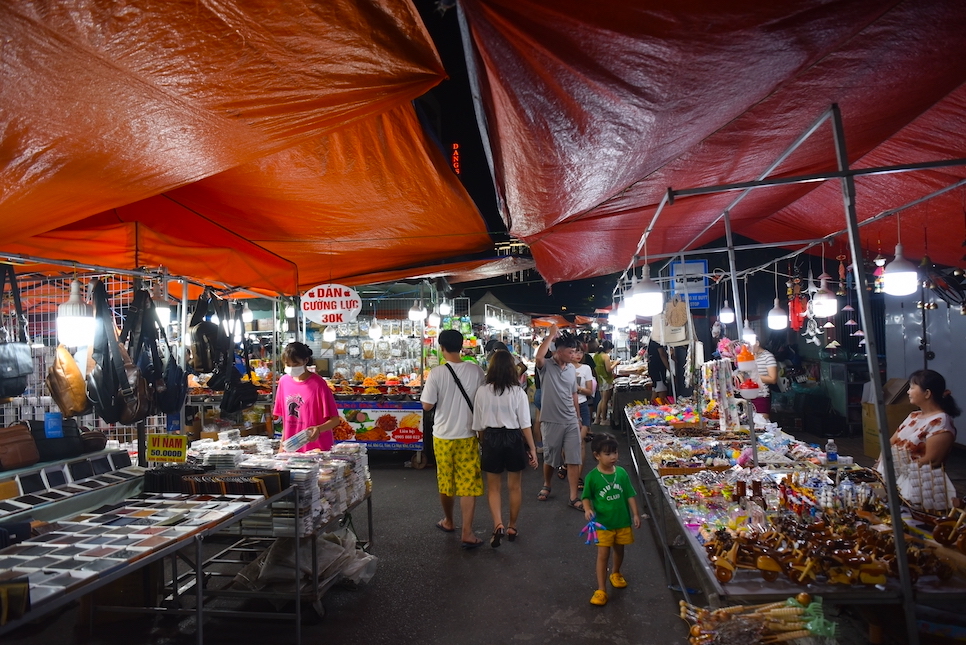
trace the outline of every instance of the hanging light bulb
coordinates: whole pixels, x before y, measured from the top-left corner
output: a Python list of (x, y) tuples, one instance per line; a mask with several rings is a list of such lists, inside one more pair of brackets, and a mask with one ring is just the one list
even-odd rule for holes
[(92, 307), (82, 299), (80, 291), (82, 284), (77, 280), (73, 280), (70, 285), (70, 291), (68, 299), (58, 306), (56, 324), (58, 341), (68, 347), (77, 347), (88, 346), (93, 340), (95, 328), (95, 320)]
[(735, 322), (735, 312), (729, 305), (728, 300), (724, 300), (724, 306), (719, 310), (718, 319), (722, 324), (730, 324)]
[(290, 303), (285, 306), (284, 310), (284, 314), (287, 319), (295, 318), (296, 312), (294, 304)]
[(768, 328), (774, 330), (785, 330), (788, 326), (788, 314), (785, 310), (781, 308), (779, 299), (776, 297), (774, 300), (774, 308), (768, 312), (767, 321)]
[(409, 320), (416, 322), (425, 320), (427, 313), (425, 308), (420, 305), (419, 301), (414, 301), (413, 307), (409, 310), (408, 315)]
[(902, 256), (903, 248), (901, 242), (895, 246), (895, 259), (885, 266), (883, 273), (883, 289), (886, 294), (896, 296), (906, 296), (915, 292), (919, 282), (916, 266)]
[(369, 337), (374, 340), (377, 340), (381, 338), (383, 334), (383, 327), (374, 316), (369, 327), (368, 334)]
[(441, 320), (439, 312), (439, 307), (435, 307), (433, 312), (429, 314), (427, 321), (428, 326), (435, 328), (439, 327)]
[(448, 300), (442, 300), (439, 305), (438, 311), (441, 316), (449, 316), (452, 312), (452, 306)]
[(253, 322), (254, 318), (253, 312), (249, 306), (248, 302), (243, 303), (242, 316), (242, 321), (247, 324)]
[(836, 315), (838, 311), (838, 302), (836, 296), (828, 287), (828, 281), (831, 277), (826, 273), (819, 275), (820, 285), (812, 298), (813, 313), (819, 317), (827, 318)]
[(337, 336), (337, 329), (333, 326), (329, 325), (324, 328), (322, 336), (323, 341), (328, 342), (332, 342), (336, 340)]
[(744, 321), (744, 325), (742, 331), (742, 340), (750, 345), (754, 345), (757, 341), (757, 335), (751, 327), (747, 318)]
[(650, 267), (645, 263), (642, 268), (642, 277), (631, 290), (630, 307), (635, 316), (654, 316), (664, 311), (664, 294), (660, 286), (652, 281), (650, 277)]

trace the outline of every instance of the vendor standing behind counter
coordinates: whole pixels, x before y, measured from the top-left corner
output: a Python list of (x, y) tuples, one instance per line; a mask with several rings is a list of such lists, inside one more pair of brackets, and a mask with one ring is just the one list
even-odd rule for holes
[[(927, 369), (914, 372), (909, 377), (910, 384), (908, 393), (909, 401), (921, 409), (910, 413), (890, 439), (896, 476), (896, 483), (899, 493), (905, 501), (914, 507), (939, 510), (949, 508), (955, 495), (955, 488), (945, 473), (940, 469), (952, 448), (957, 432), (952, 420), (962, 413), (946, 386), (945, 378), (936, 371)], [(876, 469), (884, 474), (881, 458)]]

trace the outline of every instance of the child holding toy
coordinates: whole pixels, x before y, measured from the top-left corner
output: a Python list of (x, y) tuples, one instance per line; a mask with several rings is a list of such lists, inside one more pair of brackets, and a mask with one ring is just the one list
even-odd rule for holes
[(591, 447), (597, 465), (585, 478), (585, 486), (582, 497), (586, 520), (600, 523), (602, 528), (597, 531), (598, 545), (596, 566), (597, 588), (590, 601), (593, 605), (606, 605), (608, 598), (606, 587), (608, 566), (612, 550), (614, 556), (609, 579), (613, 588), (625, 588), (627, 583), (620, 571), (624, 556), (624, 546), (633, 543), (633, 533), (630, 527), (639, 528), (641, 523), (635, 496), (636, 492), (625, 469), (616, 465), (618, 457), (618, 443), (612, 434), (601, 433), (595, 435)]

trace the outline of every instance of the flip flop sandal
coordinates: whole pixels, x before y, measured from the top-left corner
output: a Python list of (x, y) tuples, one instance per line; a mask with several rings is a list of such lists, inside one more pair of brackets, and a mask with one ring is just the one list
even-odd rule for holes
[(461, 549), (468, 550), (475, 549), (482, 546), (484, 544), (484, 540), (478, 540), (474, 542), (467, 542), (465, 541), (461, 542)]
[(443, 521), (441, 520), (434, 525), (440, 530), (447, 533), (451, 533), (455, 532), (455, 528), (450, 528), (448, 529), (443, 525)]
[(551, 490), (549, 486), (545, 486), (541, 488), (539, 493), (537, 497), (538, 501), (547, 501), (549, 498)]
[(557, 470), (557, 477), (562, 480), (566, 479), (567, 475), (567, 470), (566, 466), (560, 466)]

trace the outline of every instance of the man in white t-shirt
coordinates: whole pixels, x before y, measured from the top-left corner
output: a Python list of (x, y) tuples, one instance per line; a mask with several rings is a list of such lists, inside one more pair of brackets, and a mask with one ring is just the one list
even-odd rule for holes
[(437, 338), (445, 362), (430, 371), (421, 395), (422, 408), (427, 411), (435, 408), (433, 438), (441, 505), (445, 516), (436, 526), (444, 532), (452, 532), (456, 529), (453, 517), (455, 498), (459, 497), (462, 520), (462, 548), (469, 549), (479, 547), (484, 543), (474, 534), (472, 526), (476, 497), (483, 495), (483, 486), (478, 439), (472, 429), (473, 413), (472, 403), (478, 388), (484, 383), (484, 373), (478, 365), (461, 360), (463, 337), (457, 330), (443, 330)]

